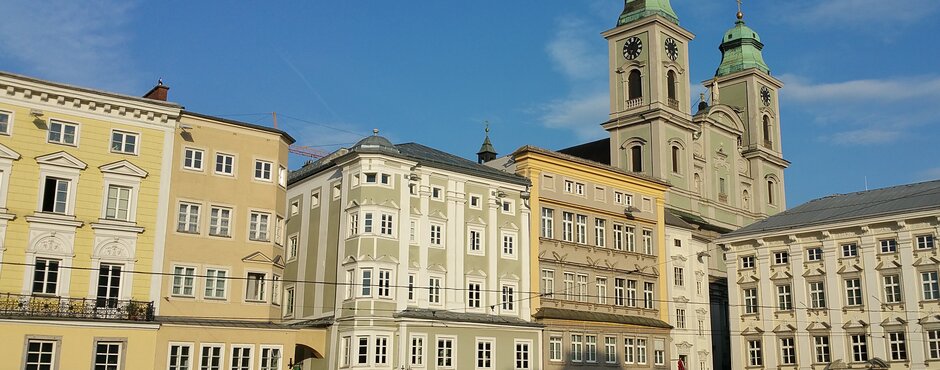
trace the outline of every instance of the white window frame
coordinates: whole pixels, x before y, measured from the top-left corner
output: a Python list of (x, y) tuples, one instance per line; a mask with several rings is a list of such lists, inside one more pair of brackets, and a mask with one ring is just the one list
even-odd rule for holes
[(429, 274), (428, 281), (428, 301), (430, 306), (443, 306), (445, 299), (441, 291), (446, 288), (446, 277), (442, 274)]
[[(229, 370), (251, 370), (254, 363), (254, 345), (246, 344), (232, 344), (229, 359)], [(245, 356), (247, 350), (247, 366), (236, 366), (235, 359), (236, 361), (236, 354), (238, 355), (237, 359), (243, 359)]]
[(579, 363), (583, 362), (584, 349), (583, 344), (584, 339), (582, 333), (571, 333), (570, 336), (570, 362), (575, 363)]
[(533, 341), (529, 340), (522, 340), (516, 339), (514, 342), (514, 370), (525, 370), (532, 369), (533, 351)]
[(860, 276), (852, 278), (847, 278), (843, 279), (845, 291), (846, 300), (845, 302), (846, 306), (855, 307), (860, 307), (864, 305), (864, 299), (861, 280)]
[(517, 312), (517, 300), (519, 300), (518, 284), (511, 282), (501, 282), (500, 295), (500, 303), (501, 313), (508, 313), (513, 314)]
[(901, 285), (900, 275), (895, 274), (882, 275), (883, 290), (884, 294), (884, 303), (888, 304), (901, 303), (903, 302), (903, 295)]
[[(39, 196), (37, 209), (42, 212), (69, 215), (74, 215), (74, 211), (76, 191), (75, 190), (77, 186), (76, 179), (70, 176), (62, 176), (63, 174), (56, 173), (42, 176), (40, 187), (42, 190)], [(45, 195), (47, 191), (46, 187), (51, 179), (55, 181), (55, 195), (53, 198), (52, 210), (45, 210)], [(65, 190), (64, 199), (60, 199), (61, 194), (59, 188), (61, 183), (65, 183)], [(58, 206), (61, 202), (64, 206), (61, 212)]]
[[(190, 265), (175, 264), (172, 266), (173, 270), (173, 274), (171, 277), (171, 296), (191, 298), (195, 297), (196, 288), (195, 279), (197, 268), (198, 267)], [(186, 293), (187, 288), (190, 292)]]
[(563, 210), (562, 214), (563, 218), (562, 219), (562, 240), (566, 242), (574, 242), (574, 213), (570, 212), (564, 212)]
[(584, 338), (585, 358), (585, 362), (590, 363), (597, 363), (598, 361), (597, 355), (598, 351), (597, 340), (597, 334), (585, 334)]
[[(234, 214), (234, 209), (230, 207), (215, 205), (210, 205), (209, 226), (208, 234), (211, 236), (230, 238), (232, 234), (232, 221)], [(223, 217), (224, 212), (227, 211), (227, 216)]]
[[(225, 346), (223, 343), (201, 343), (199, 351), (198, 368), (200, 370), (222, 370), (226, 368), (224, 366), (226, 357)], [(215, 358), (218, 358), (218, 366), (213, 366), (211, 360)]]
[(814, 247), (812, 248), (808, 248), (807, 251), (807, 261), (821, 261), (823, 258), (823, 252), (822, 248), (818, 247)]
[(931, 271), (919, 271), (922, 296), (923, 300), (928, 301), (940, 300), (940, 274), (935, 270)]
[[(42, 256), (36, 256), (33, 261), (32, 271), (29, 271), (30, 283), (29, 292), (34, 295), (49, 295), (58, 296), (59, 292), (63, 290), (64, 274), (66, 269), (63, 265), (64, 261), (60, 258), (49, 258)], [(35, 290), (37, 282), (35, 278), (37, 271), (40, 266), (39, 260), (46, 261), (45, 268), (42, 274), (43, 278), (40, 291)], [(49, 262), (56, 262), (54, 272), (49, 267)], [(55, 275), (54, 282), (50, 275)], [(52, 285), (51, 290), (49, 285)]]
[[(111, 130), (109, 145), (110, 153), (138, 155), (140, 146), (140, 133), (131, 132), (122, 130)], [(126, 150), (128, 145), (127, 140), (130, 136), (134, 138), (134, 142), (130, 151)], [(120, 137), (120, 141), (116, 142), (116, 137)], [(115, 144), (119, 144), (120, 148), (115, 148)]]
[[(272, 213), (258, 210), (250, 210), (248, 217), (248, 226), (247, 240), (255, 242), (271, 242), (271, 223)], [(257, 216), (257, 222), (252, 220)]]
[(745, 341), (747, 342), (748, 366), (754, 367), (763, 366), (763, 354), (762, 341), (759, 339), (749, 339)]
[(205, 270), (205, 274), (203, 290), (203, 297), (207, 299), (216, 300), (226, 300), (228, 296), (230, 275), (230, 271), (226, 268), (214, 267), (209, 266)]
[(936, 360), (940, 359), (940, 328), (935, 328), (931, 329), (926, 329), (924, 334), (926, 342), (926, 354), (928, 359), (932, 360)]
[(792, 288), (791, 284), (787, 283), (785, 284), (781, 284), (776, 286), (777, 299), (778, 304), (777, 307), (777, 311), (793, 311), (793, 299)]
[(807, 283), (809, 287), (810, 309), (822, 309), (827, 308), (827, 301), (825, 283), (824, 281), (811, 281)]
[(425, 351), (427, 341), (427, 334), (410, 334), (409, 340), (408, 363), (412, 368), (425, 368), (425, 362), (426, 352), (432, 352), (430, 351)]
[(586, 215), (578, 214), (575, 216), (576, 222), (575, 231), (575, 235), (576, 243), (581, 244), (587, 244), (587, 226), (588, 216)]
[(541, 269), (541, 295), (548, 297), (554, 297), (554, 270), (550, 269)]
[(888, 349), (890, 361), (907, 361), (909, 357), (906, 334), (904, 331), (892, 331), (887, 333)]
[[(80, 136), (80, 126), (78, 123), (65, 121), (58, 119), (49, 119), (48, 124), (47, 142), (57, 144), (78, 147)], [(66, 140), (66, 127), (72, 127), (74, 131), (71, 142)], [(53, 130), (54, 125), (59, 125), (62, 131), (54, 132)], [(53, 139), (53, 133), (56, 133), (59, 137), (57, 141)]]
[[(192, 369), (195, 355), (193, 351), (194, 347), (194, 343), (188, 342), (169, 342), (167, 349), (167, 370), (188, 370)], [(175, 357), (173, 352), (174, 347), (181, 349), (186, 348), (186, 353), (184, 354), (180, 350)], [(179, 362), (185, 362), (187, 366), (182, 366)], [(185, 361), (179, 361), (185, 357)]]
[(253, 179), (259, 181), (268, 182), (272, 182), (273, 178), (274, 164), (270, 161), (257, 159), (254, 161), (253, 174)]
[(445, 234), (446, 224), (442, 222), (438, 222), (434, 221), (429, 223), (429, 246), (436, 248), (445, 248), (445, 244), (446, 236)]
[[(266, 292), (268, 276), (268, 273), (261, 271), (246, 271), (245, 290), (244, 301), (258, 303), (267, 301), (267, 296)], [(251, 283), (255, 283), (255, 294), (251, 294)], [(262, 279), (256, 279), (259, 275)]]
[(188, 234), (200, 234), (200, 221), (202, 204), (188, 201), (178, 201), (176, 224), (177, 222), (176, 232)]
[(777, 265), (784, 265), (789, 264), (789, 252), (787, 251), (776, 251), (778, 252), (774, 252), (774, 264)]
[(554, 209), (550, 208), (543, 207), (541, 215), (541, 228), (540, 233), (541, 237), (550, 239), (554, 238), (554, 230), (553, 226), (554, 216)]
[(936, 241), (934, 235), (930, 234), (923, 235), (916, 235), (916, 246), (917, 250), (924, 250), (933, 249), (935, 245)]
[(551, 335), (549, 338), (549, 362), (559, 362), (563, 361), (563, 337), (559, 335)]
[(5, 135), (10, 136), (12, 133), (12, 129), (14, 122), (14, 112), (5, 110), (0, 110), (0, 117), (6, 116), (4, 120), (0, 120), (0, 135)]
[[(236, 155), (219, 152), (216, 152), (214, 157), (213, 168), (213, 173), (217, 175), (232, 177), (234, 177), (236, 172), (237, 164)], [(220, 163), (222, 167), (220, 171)]]
[[(454, 369), (457, 355), (457, 337), (455, 336), (435, 335), (435, 364), (437, 369)], [(441, 346), (442, 343), (450, 344), (447, 346)]]
[(842, 254), (842, 258), (853, 258), (858, 257), (858, 245), (855, 243), (847, 243), (841, 245)]
[[(134, 187), (121, 184), (108, 184), (105, 188), (105, 193), (104, 197), (105, 205), (103, 218), (111, 220), (126, 221), (131, 221), (135, 218), (133, 216), (136, 200), (136, 192)], [(117, 191), (117, 195), (114, 199), (112, 210), (112, 189)], [(126, 198), (122, 199), (122, 191), (126, 191)], [(125, 203), (123, 211), (121, 207), (122, 200)], [(124, 217), (119, 216), (122, 211), (125, 213)]]
[(595, 245), (598, 247), (606, 247), (606, 220), (601, 218), (595, 218)]
[(467, 309), (471, 311), (482, 311), (487, 307), (486, 300), (487, 292), (485, 292), (485, 281), (477, 278), (467, 278), (467, 297)]
[(744, 303), (744, 314), (755, 314), (759, 313), (759, 301), (757, 289), (756, 287), (749, 287), (747, 288), (743, 288), (743, 293), (742, 295)]
[(468, 204), (470, 209), (474, 209), (478, 210), (482, 209), (482, 195), (478, 194), (471, 193), (469, 196), (469, 200)]
[(822, 336), (813, 336), (814, 360), (813, 364), (827, 364), (831, 362), (831, 356), (830, 339), (828, 335), (824, 335)]
[(189, 147), (184, 147), (183, 159), (182, 166), (183, 169), (200, 172), (203, 172), (205, 167), (205, 151), (201, 149)]
[(779, 338), (780, 346), (781, 364), (786, 365), (794, 365), (797, 363), (797, 359), (795, 343), (795, 338), (790, 337)]
[[(279, 370), (283, 369), (284, 350), (282, 345), (260, 345), (259, 352), (259, 370)], [(278, 354), (272, 358), (277, 362), (272, 364), (271, 362), (265, 363), (265, 359), (271, 360), (270, 355), (274, 350)]]
[(474, 255), (485, 256), (485, 230), (481, 227), (473, 226), (469, 226), (467, 234), (467, 254)]
[(752, 255), (747, 255), (749, 256), (743, 256), (741, 259), (741, 269), (752, 269), (756, 268), (756, 257)]
[(604, 336), (605, 354), (605, 363), (612, 364), (618, 363), (618, 351), (617, 336)]
[(495, 345), (496, 343), (496, 338), (486, 337), (475, 337), (474, 358), (474, 368), (477, 370), (495, 369), (496, 359), (495, 355), (496, 351)]
[(299, 233), (293, 233), (287, 237), (287, 247), (286, 245), (287, 260), (288, 262), (296, 260), (299, 254)]
[(506, 231), (502, 231), (500, 234), (501, 246), (501, 258), (516, 260), (518, 257), (518, 250), (520, 246), (518, 242), (518, 233), (514, 232)]
[(514, 201), (510, 199), (506, 199), (504, 198), (502, 199), (501, 200), (501, 204), (500, 209), (502, 214), (511, 215), (515, 215), (515, 210)]

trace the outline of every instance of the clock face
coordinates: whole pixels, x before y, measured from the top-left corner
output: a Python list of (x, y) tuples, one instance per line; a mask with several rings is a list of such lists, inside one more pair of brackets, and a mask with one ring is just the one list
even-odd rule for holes
[(642, 42), (638, 37), (629, 37), (625, 42), (623, 48), (623, 57), (629, 60), (633, 60), (639, 57), (643, 47)]
[(769, 106), (771, 103), (771, 92), (769, 88), (765, 86), (761, 88), (760, 93), (760, 97), (762, 101), (765, 106)]
[(665, 42), (665, 50), (667, 55), (672, 61), (676, 61), (678, 57), (679, 53), (676, 40), (672, 38), (668, 38)]

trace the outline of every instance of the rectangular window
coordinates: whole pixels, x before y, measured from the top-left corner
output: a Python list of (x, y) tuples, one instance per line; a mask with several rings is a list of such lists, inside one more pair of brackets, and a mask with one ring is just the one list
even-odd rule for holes
[(654, 284), (649, 282), (644, 282), (644, 308), (648, 309), (652, 309), (654, 304), (653, 299), (654, 301)]
[(442, 200), (443, 198), (443, 189), (439, 187), (432, 187), (431, 190), (432, 199), (438, 200)]
[(227, 271), (213, 268), (206, 268), (206, 275), (204, 296), (207, 298), (224, 299), (226, 296)]
[(638, 288), (636, 280), (627, 280), (626, 299), (626, 305), (629, 307), (637, 307), (637, 288)]
[(686, 314), (685, 309), (676, 309), (676, 328), (679, 329), (685, 329), (686, 327)]
[(541, 294), (549, 297), (553, 297), (554, 287), (554, 270), (542, 270), (541, 275)]
[(822, 252), (823, 254), (822, 248), (809, 248), (811, 249), (807, 249), (807, 260), (810, 261), (821, 261), (822, 259)]
[(264, 301), (265, 297), (265, 292), (266, 274), (262, 273), (252, 273), (250, 271), (247, 275), (246, 290), (246, 300), (253, 301)]
[(902, 303), (902, 296), (900, 283), (900, 279), (899, 275), (886, 275), (883, 277), (885, 297), (885, 303)]
[(122, 342), (113, 342), (97, 341), (95, 347), (94, 370), (117, 370), (121, 369), (121, 362)]
[(636, 360), (637, 364), (647, 364), (647, 339), (636, 338)]
[(843, 258), (856, 257), (858, 256), (858, 249), (857, 244), (853, 243), (849, 243), (851, 244), (844, 244), (840, 247), (842, 247), (842, 254)]
[(384, 336), (377, 336), (375, 339), (375, 354), (374, 352), (375, 365), (384, 365), (388, 364), (389, 338)]
[(391, 298), (391, 294), (390, 287), (392, 279), (391, 276), (391, 270), (384, 269), (380, 269), (378, 272), (377, 289), (378, 293), (378, 297), (383, 298)]
[(201, 171), (204, 169), (203, 165), (204, 151), (198, 149), (188, 148), (184, 148), (184, 158), (183, 167), (187, 169)]
[(576, 288), (577, 300), (581, 302), (587, 302), (587, 296), (588, 276), (583, 274), (578, 274), (577, 279), (577, 284)]
[(642, 232), (644, 251), (645, 254), (650, 255), (654, 254), (653, 248), (652, 237), (652, 230), (643, 230)]
[(297, 258), (299, 251), (299, 237), (296, 233), (288, 238), (287, 255), (287, 260), (293, 260)]
[(636, 252), (635, 228), (631, 226), (625, 226), (624, 230), (626, 243), (626, 250), (629, 252)]
[(223, 346), (219, 345), (207, 345), (203, 344), (201, 348), (199, 370), (222, 370), (223, 352)]
[(597, 302), (599, 304), (607, 304), (607, 277), (597, 277), (595, 286), (596, 290)]
[(635, 338), (624, 338), (624, 363), (629, 364), (634, 363), (635, 359), (635, 346), (634, 348)]
[(816, 282), (809, 282), (810, 303), (810, 307), (814, 309), (825, 308), (827, 307), (826, 303), (825, 288), (824, 282), (820, 281)]
[(131, 187), (126, 187), (113, 185), (109, 185), (107, 197), (105, 218), (108, 219), (127, 221), (129, 220), (129, 215), (131, 191)]
[(574, 182), (569, 180), (565, 180), (564, 183), (564, 188), (565, 192), (569, 193), (573, 193), (574, 191)]
[(453, 368), (454, 364), (454, 339), (448, 338), (437, 338), (437, 366), (445, 368)]
[(214, 236), (229, 237), (230, 233), (231, 216), (232, 212), (231, 208), (217, 207), (214, 206), (210, 208), (210, 217), (209, 234)]
[(320, 204), (320, 192), (319, 190), (315, 190), (311, 192), (310, 203), (311, 209), (314, 208), (318, 207)]
[(255, 160), (254, 179), (264, 181), (270, 182), (272, 179), (272, 171), (273, 163), (265, 161), (261, 161)]
[(234, 156), (226, 154), (217, 153), (215, 163), (215, 173), (230, 176), (234, 175)]
[(439, 277), (429, 277), (429, 303), (438, 305), (441, 304), (441, 289), (443, 285), (443, 278)]
[(758, 303), (757, 288), (745, 288), (743, 291), (744, 302), (745, 308), (745, 314), (754, 314), (758, 313)]
[(782, 252), (775, 252), (774, 255), (774, 264), (777, 265), (785, 265), (789, 263), (789, 253), (785, 251), (780, 251)]
[(615, 278), (615, 305), (620, 306), (625, 306), (625, 279), (621, 278)]
[(618, 362), (617, 355), (617, 337), (605, 337), (605, 362), (613, 364)]
[(512, 234), (502, 234), (502, 253), (503, 257), (515, 257), (515, 236)]
[(136, 154), (137, 152), (138, 134), (119, 131), (113, 131), (112, 134), (110, 148), (112, 152), (128, 154)]
[(66, 214), (68, 211), (70, 184), (70, 180), (52, 177), (46, 177), (44, 181), (44, 185), (42, 203), (42, 211), (62, 214)]
[(363, 218), (364, 218), (363, 227), (363, 232), (366, 233), (372, 233), (373, 231), (374, 224), (373, 217), (373, 213), (369, 212), (365, 212)]
[(282, 351), (280, 347), (276, 347), (262, 346), (261, 349), (260, 370), (280, 370), (281, 359), (283, 356)]
[(680, 267), (675, 267), (674, 270), (674, 285), (680, 287), (684, 286), (684, 269)]
[(606, 221), (603, 219), (595, 219), (595, 245), (599, 247), (606, 247), (606, 238), (605, 240), (606, 232)]
[(780, 346), (781, 354), (781, 358), (782, 364), (787, 365), (792, 365), (796, 364), (796, 353), (794, 341), (794, 338), (780, 338), (781, 348)]
[(483, 230), (471, 229), (468, 234), (468, 247), (469, 249), (468, 253), (475, 254), (483, 254), (483, 250), (482, 243), (483, 239), (482, 238)]
[(284, 307), (284, 316), (288, 317), (292, 317), (294, 313), (295, 299), (296, 298), (295, 293), (295, 287), (286, 287), (285, 290), (285, 297), (286, 299)]
[(351, 269), (346, 271), (345, 278), (345, 284), (346, 282), (345, 291), (345, 299), (351, 299), (355, 297), (355, 288), (357, 284), (356, 282), (355, 271)]
[(563, 241), (570, 242), (574, 241), (573, 225), (574, 215), (569, 212), (563, 212)]
[(255, 241), (269, 241), (269, 224), (270, 214), (258, 212), (251, 212), (249, 222), (249, 239)]
[(360, 271), (360, 285), (361, 283), (360, 296), (363, 297), (371, 297), (372, 288), (373, 272), (372, 268), (362, 268)]
[(195, 268), (183, 266), (175, 266), (172, 287), (172, 294), (178, 296), (183, 296), (190, 297), (194, 296), (194, 282)]
[(541, 221), (541, 236), (544, 238), (553, 238), (553, 220), (554, 210), (549, 208), (542, 208)]
[(782, 285), (777, 285), (778, 311), (789, 311), (793, 309), (792, 290), (790, 284), (786, 284)]
[(575, 277), (574, 273), (564, 272), (564, 299), (568, 300), (572, 300), (572, 296), (574, 292), (574, 281)]
[(413, 367), (424, 367), (424, 347), (425, 337), (421, 336), (416, 336), (412, 335), (410, 342), (410, 353), (409, 351), (410, 363)]
[(200, 205), (188, 203), (180, 203), (179, 207), (177, 232), (194, 233), (199, 233), (199, 221)]
[(763, 364), (761, 340), (748, 340), (748, 350), (749, 366), (762, 366)]
[(368, 184), (373, 184), (377, 183), (377, 173), (365, 173), (364, 176), (364, 182)]
[(365, 365), (369, 363), (369, 337), (365, 336), (358, 336), (357, 341), (356, 364), (361, 365)]
[(580, 334), (571, 334), (571, 345), (570, 358), (571, 362), (583, 362), (583, 336)]
[(916, 237), (916, 241), (917, 249), (921, 250), (926, 249), (930, 249), (934, 248), (934, 235), (920, 235)]
[(597, 362), (597, 335), (585, 335), (585, 361), (591, 363)]
[(851, 348), (852, 358), (852, 362), (863, 362), (868, 361), (867, 334), (851, 334), (850, 337)]
[(923, 300), (935, 300), (940, 299), (940, 283), (938, 283), (938, 273), (935, 271), (931, 271), (927, 272), (922, 272), (921, 275), (922, 286)]
[(613, 226), (613, 235), (614, 249), (619, 250), (624, 250), (624, 236), (623, 225), (614, 223)]
[(56, 295), (57, 293), (59, 270), (59, 260), (40, 258), (36, 258), (34, 265), (34, 273), (32, 289), (32, 293), (37, 294), (45, 294)]
[(889, 332), (888, 335), (889, 346), (890, 356), (892, 361), (902, 361), (907, 360), (908, 356), (907, 357), (906, 337), (904, 332)]
[(661, 340), (657, 340), (653, 343), (655, 344), (654, 353), (654, 364), (660, 366), (665, 364), (665, 353), (664, 342)]
[(587, 216), (578, 214), (576, 220), (576, 239), (577, 243), (582, 244), (587, 244), (586, 238)]
[(481, 200), (482, 200), (481, 196), (477, 195), (471, 195), (470, 198), (470, 202), (469, 204), (470, 208), (475, 209), (480, 209), (482, 208), (482, 204)]
[(252, 353), (253, 347), (247, 346), (233, 346), (232, 349), (230, 369), (233, 370), (251, 370), (253, 361), (252, 357), (253, 355)]
[[(168, 356), (168, 370), (190, 370), (191, 365), (192, 347), (191, 345), (181, 344), (170, 345)], [(52, 369), (50, 367), (43, 369)], [(40, 369), (38, 366), (36, 369)]]
[[(352, 213), (349, 217), (349, 231), (350, 235), (358, 235), (359, 233), (359, 215), (356, 213)], [(367, 214), (370, 215), (371, 217), (371, 214)]]
[(0, 111), (0, 134), (10, 135), (10, 126), (12, 122), (12, 113), (5, 111)]
[(479, 340), (478, 338), (476, 348), (476, 369), (488, 369), (493, 368), (493, 340)]
[(549, 361), (562, 361), (562, 337), (558, 336), (551, 336), (549, 339)]
[(439, 224), (430, 224), (430, 245), (440, 247), (442, 244), (442, 233), (443, 225)]
[(482, 307), (482, 299), (481, 288), (482, 284), (477, 282), (469, 282), (468, 285), (468, 308), (478, 309)]
[(514, 287), (509, 285), (503, 285), (501, 289), (501, 305), (503, 310), (508, 311), (514, 311)]
[(897, 241), (894, 239), (885, 239), (879, 241), (881, 253), (893, 253), (897, 252)]
[(827, 364), (831, 362), (830, 347), (829, 340), (829, 336), (813, 336), (814, 343), (815, 361), (814, 363), (821, 364)]
[(845, 279), (846, 303), (849, 306), (859, 306), (863, 304), (862, 295), (862, 290), (861, 286), (860, 279), (856, 278), (851, 278), (849, 279)]
[(393, 214), (384, 213), (381, 215), (380, 234), (387, 236), (393, 236)]
[(575, 183), (575, 193), (582, 196), (585, 195), (585, 185), (582, 183)]
[(408, 300), (413, 303), (416, 299), (415, 290), (417, 279), (417, 275), (414, 273), (409, 273), (408, 278), (408, 283), (407, 288)]
[(518, 370), (526, 369), (530, 369), (530, 343), (526, 342), (521, 342), (517, 341), (515, 344), (515, 369)]
[(936, 329), (932, 330), (927, 330), (926, 336), (927, 340), (928, 358), (932, 360), (940, 359), (940, 329)]
[(753, 256), (743, 256), (741, 260), (741, 268), (744, 269), (751, 269), (755, 268), (755, 257)]
[(71, 145), (76, 145), (78, 130), (78, 126), (74, 124), (53, 120), (49, 120), (48, 137), (48, 142)]

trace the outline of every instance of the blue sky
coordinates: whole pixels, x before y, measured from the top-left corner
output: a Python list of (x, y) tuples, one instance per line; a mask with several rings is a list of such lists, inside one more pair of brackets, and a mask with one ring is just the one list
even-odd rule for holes
[[(550, 1), (304, 1), (238, 2), (182, 1), (141, 2), (118, 0), (33, 2), (0, 0), (5, 17), (0, 24), (0, 70), (134, 95), (144, 94), (161, 76), (170, 87), (170, 99), (198, 112), (271, 125), (270, 111), (278, 111), (280, 127), (298, 138), (299, 143), (329, 151), (356, 141), (376, 128), (395, 142), (418, 142), (473, 159), (482, 141), (484, 119), (492, 124), (492, 141), (503, 155), (526, 143), (555, 150), (606, 136), (599, 124), (607, 117), (606, 42), (599, 34), (613, 26), (624, 3), (620, 0)], [(933, 0), (745, 1), (746, 22), (760, 34), (765, 44), (764, 55), (775, 76), (787, 83), (780, 95), (784, 156), (793, 163), (786, 173), (788, 205), (792, 207), (818, 196), (864, 190), (866, 182), (872, 188), (940, 178), (937, 150), (940, 139), (940, 74), (937, 70), (940, 2)], [(733, 25), (736, 8), (734, 0), (672, 0), (682, 25), (696, 35), (690, 50), (693, 91), (705, 90), (697, 83), (711, 77), (721, 58), (717, 48), (723, 31)], [(304, 159), (294, 158), (292, 169)]]

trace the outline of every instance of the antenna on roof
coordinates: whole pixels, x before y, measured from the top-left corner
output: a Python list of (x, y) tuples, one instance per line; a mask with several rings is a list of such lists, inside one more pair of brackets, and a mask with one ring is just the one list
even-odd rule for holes
[(867, 176), (864, 176), (864, 179), (865, 191), (868, 191), (869, 190)]

